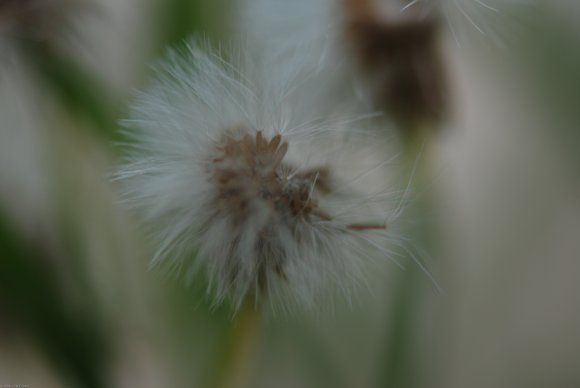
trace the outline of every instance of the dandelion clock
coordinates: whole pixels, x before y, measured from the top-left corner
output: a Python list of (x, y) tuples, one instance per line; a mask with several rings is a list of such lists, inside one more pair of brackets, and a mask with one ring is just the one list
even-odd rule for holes
[[(151, 260), (152, 267), (166, 267), (189, 283), (200, 274), (207, 278), (209, 299), (216, 303), (231, 301), (236, 308), (247, 302), (284, 309), (290, 306), (312, 307), (338, 295), (349, 302), (373, 265), (393, 259), (389, 248), (398, 243), (393, 226), (399, 212), (400, 199), (387, 182), (387, 167), (394, 158), (389, 154), (384, 133), (367, 128), (371, 114), (362, 114), (349, 102), (318, 102), (323, 86), (315, 76), (307, 78), (299, 65), (306, 62), (297, 53), (293, 58), (251, 60), (249, 55), (233, 50), (213, 54), (205, 46), (193, 43), (183, 50), (170, 52), (167, 60), (156, 67), (154, 79), (148, 88), (138, 94), (130, 116), (124, 123), (130, 142), (125, 163), (115, 175), (122, 190), (123, 203), (137, 212), (151, 231), (155, 252)], [(334, 111), (318, 107), (334, 105)]]

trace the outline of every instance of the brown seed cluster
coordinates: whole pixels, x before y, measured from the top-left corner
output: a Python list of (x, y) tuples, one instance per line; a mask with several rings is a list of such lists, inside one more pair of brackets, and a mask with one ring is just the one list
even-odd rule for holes
[(346, 34), (363, 69), (375, 82), (378, 86), (376, 99), (379, 106), (389, 112), (408, 129), (426, 123), (436, 123), (445, 118), (447, 111), (447, 87), (443, 65), (438, 46), (439, 30), (439, 20), (433, 17), (429, 18), (410, 17), (405, 19), (389, 18), (375, 10), (375, 0), (350, 0), (345, 2), (348, 15), (346, 30)]
[[(235, 235), (229, 247), (228, 258), (223, 266), (223, 276), (231, 286), (247, 276), (254, 279), (258, 291), (263, 292), (268, 288), (269, 280), (272, 275), (287, 281), (285, 269), (286, 259), (282, 243), (272, 232), (280, 223), (292, 229), (299, 223), (310, 223), (316, 221), (331, 221), (331, 216), (319, 208), (318, 199), (331, 194), (334, 186), (330, 171), (327, 167), (302, 170), (297, 169), (284, 160), (288, 150), (288, 144), (279, 133), (268, 140), (261, 131), (256, 131), (254, 136), (250, 131), (240, 128), (236, 128), (225, 133), (215, 147), (214, 156), (208, 163), (209, 178), (216, 190), (215, 200), (211, 205), (215, 208), (215, 217), (226, 217), (240, 231), (249, 226), (246, 222), (251, 222), (252, 217), (264, 215), (263, 209), (267, 209), (266, 218), (260, 220), (254, 247), (255, 272), (249, 273), (247, 268), (243, 268), (236, 248), (240, 242), (240, 235)], [(358, 223), (346, 225), (338, 229), (342, 232), (351, 231), (359, 232), (386, 228), (385, 224), (373, 224)], [(299, 233), (292, 237), (298, 242), (302, 241)]]
[(327, 168), (299, 171), (283, 161), (288, 149), (288, 144), (279, 133), (270, 139), (265, 138), (260, 130), (253, 136), (243, 132), (230, 131), (221, 139), (216, 149), (218, 156), (211, 161), (210, 170), (211, 178), (217, 189), (216, 205), (219, 210), (228, 215), (237, 226), (249, 218), (254, 206), (267, 206), (272, 212), (272, 216), (281, 221), (291, 223), (302, 221), (309, 222), (314, 219), (331, 219), (328, 215), (319, 209), (316, 194), (330, 191), (330, 175)]

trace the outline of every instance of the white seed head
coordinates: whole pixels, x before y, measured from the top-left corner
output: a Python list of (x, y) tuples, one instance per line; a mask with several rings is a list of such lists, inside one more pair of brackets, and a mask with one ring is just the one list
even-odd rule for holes
[(271, 61), (250, 64), (246, 56), (229, 53), (232, 64), (191, 45), (182, 56), (174, 52), (168, 61), (157, 69), (157, 79), (147, 91), (141, 94), (126, 125), (128, 133), (134, 140), (126, 163), (115, 176), (121, 180), (125, 203), (139, 210), (153, 230), (156, 247), (152, 265), (168, 265), (190, 279), (199, 272), (205, 272), (209, 280), (209, 293), (217, 304), (229, 298), (238, 306), (248, 298), (312, 305), (336, 288), (349, 299), (354, 286), (365, 281), (363, 274), (370, 261), (384, 259), (387, 254), (386, 241), (392, 237), (387, 229), (390, 194), (385, 191), (383, 150), (378, 156), (373, 151), (383, 146), (360, 128), (363, 117), (332, 116), (321, 121), (315, 102), (311, 101), (312, 84), (295, 79), (290, 74), (302, 74), (293, 67), (299, 60), (275, 64)]

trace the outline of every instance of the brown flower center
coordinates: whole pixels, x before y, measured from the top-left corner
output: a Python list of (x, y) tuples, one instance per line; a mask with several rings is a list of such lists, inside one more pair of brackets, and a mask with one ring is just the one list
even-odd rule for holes
[(263, 136), (262, 131), (257, 131), (254, 137), (246, 133), (242, 135), (230, 132), (223, 137), (217, 147), (217, 157), (211, 161), (211, 178), (217, 189), (217, 207), (230, 215), (235, 223), (239, 224), (248, 218), (254, 204), (258, 201), (272, 209), (277, 217), (288, 222), (304, 221), (309, 222), (313, 219), (331, 219), (328, 215), (318, 208), (318, 202), (315, 198), (315, 191), (323, 193), (330, 191), (329, 172), (327, 168), (298, 171), (283, 160), (287, 153), (288, 144), (279, 133), (269, 140)]
[[(328, 167), (300, 170), (283, 160), (288, 150), (288, 144), (279, 133), (268, 140), (260, 130), (253, 136), (240, 129), (234, 129), (227, 132), (216, 145), (214, 157), (207, 163), (210, 180), (217, 190), (214, 201), (211, 205), (215, 207), (216, 217), (225, 216), (229, 218), (235, 227), (239, 227), (256, 215), (263, 215), (263, 208), (268, 210), (265, 223), (262, 221), (255, 244), (256, 278), (259, 290), (267, 289), (268, 275), (273, 274), (286, 280), (285, 259), (280, 243), (271, 233), (275, 222), (281, 222), (291, 227), (301, 223), (309, 223), (317, 221), (331, 220), (330, 216), (319, 208), (317, 198), (332, 192), (333, 184)], [(241, 236), (237, 235), (230, 248), (232, 254), (225, 267), (224, 274), (233, 283), (244, 273), (235, 252)], [(353, 231), (385, 229), (385, 225), (358, 223), (344, 226)], [(293, 236), (300, 241), (300, 234)]]

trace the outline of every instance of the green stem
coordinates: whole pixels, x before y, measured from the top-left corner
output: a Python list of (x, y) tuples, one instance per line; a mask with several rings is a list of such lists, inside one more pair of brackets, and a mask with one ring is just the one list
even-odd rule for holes
[(248, 301), (242, 307), (237, 317), (231, 324), (230, 331), (226, 337), (220, 352), (213, 365), (204, 387), (230, 388), (241, 387), (247, 385), (251, 363), (254, 357), (258, 336), (258, 329), (260, 321), (260, 315), (254, 304)]
[[(417, 346), (417, 321), (418, 307), (420, 303), (422, 286), (429, 280), (414, 258), (409, 258), (409, 264), (404, 272), (400, 273), (393, 288), (385, 339), (385, 345), (379, 358), (380, 364), (377, 382), (377, 387), (402, 388), (412, 388), (420, 385), (421, 367), (416, 356)], [(433, 205), (431, 196), (429, 196), (431, 183), (429, 150), (430, 146), (429, 133), (418, 128), (407, 132), (415, 135), (404, 139), (404, 151), (405, 163), (408, 179), (412, 179), (411, 184), (414, 198), (406, 212), (406, 217), (424, 217), (425, 213), (430, 214)], [(405, 232), (413, 236), (413, 240), (418, 242), (430, 252), (433, 247), (433, 229), (428, 223), (420, 222), (419, 226)]]

